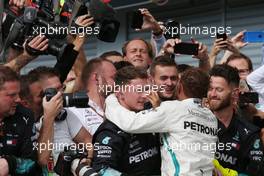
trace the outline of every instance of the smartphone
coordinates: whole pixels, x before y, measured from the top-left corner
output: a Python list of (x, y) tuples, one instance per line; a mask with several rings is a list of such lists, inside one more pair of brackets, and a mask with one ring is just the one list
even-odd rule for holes
[(239, 104), (243, 104), (250, 103), (257, 104), (259, 101), (259, 96), (257, 92), (244, 92), (243, 94), (239, 94)]
[(187, 43), (178, 43), (180, 44), (176, 44), (174, 47), (174, 53), (179, 54), (194, 55), (198, 55), (199, 44)]
[(256, 32), (245, 32), (244, 35), (244, 42), (255, 43), (264, 43), (264, 32), (258, 31)]
[(170, 39), (176, 39), (176, 38), (180, 39), (180, 31), (179, 33), (180, 27), (179, 22), (175, 21), (176, 20), (168, 19), (170, 20), (166, 21), (165, 26), (167, 29), (170, 29), (168, 30), (172, 32), (166, 32), (164, 35), (164, 36), (167, 40)]
[(253, 124), (259, 127), (260, 128), (264, 128), (264, 119), (259, 118), (261, 117), (255, 116), (253, 118)]
[(88, 14), (88, 10), (89, 11), (87, 7), (85, 5), (81, 5), (79, 8), (78, 13), (77, 12), (76, 17)]
[(225, 33), (222, 34), (218, 33), (216, 35), (217, 40), (218, 39), (223, 38), (221, 39), (226, 40), (227, 38), (227, 34)]
[(136, 10), (138, 11), (134, 11), (132, 15), (132, 19), (131, 28), (136, 29), (141, 29), (143, 24), (143, 15), (142, 15), (140, 10)]

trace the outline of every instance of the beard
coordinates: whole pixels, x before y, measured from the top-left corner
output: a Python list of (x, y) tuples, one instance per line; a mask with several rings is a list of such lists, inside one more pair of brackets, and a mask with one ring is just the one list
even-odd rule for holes
[(227, 95), (227, 96), (220, 99), (217, 99), (217, 102), (214, 101), (214, 99), (209, 99), (209, 106), (212, 111), (219, 111), (226, 108), (227, 106), (228, 108), (231, 104), (231, 93)]

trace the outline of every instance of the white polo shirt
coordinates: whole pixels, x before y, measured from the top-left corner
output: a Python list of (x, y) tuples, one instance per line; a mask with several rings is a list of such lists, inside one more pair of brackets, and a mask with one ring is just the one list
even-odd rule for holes
[(101, 108), (94, 102), (90, 99), (88, 105), (90, 106), (87, 108), (78, 108), (74, 107), (68, 108), (68, 112), (67, 110), (68, 115), (74, 118), (78, 118), (87, 131), (92, 135), (94, 134), (97, 129), (101, 124), (104, 120), (104, 112), (102, 108)]

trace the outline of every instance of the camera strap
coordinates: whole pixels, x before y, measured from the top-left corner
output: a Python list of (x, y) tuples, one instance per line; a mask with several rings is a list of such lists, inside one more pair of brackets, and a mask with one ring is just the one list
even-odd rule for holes
[(97, 109), (91, 106), (88, 108), (91, 108), (94, 112), (95, 113), (103, 119), (105, 119), (105, 116), (103, 114), (96, 110)]
[(2, 0), (0, 2), (0, 53), (2, 51), (3, 45), (3, 34), (2, 27), (3, 19), (4, 5), (4, 1)]

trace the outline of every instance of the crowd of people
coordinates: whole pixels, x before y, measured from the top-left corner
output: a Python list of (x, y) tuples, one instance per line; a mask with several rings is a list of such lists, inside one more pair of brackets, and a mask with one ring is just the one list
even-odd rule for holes
[[(48, 48), (49, 40), (44, 36), (38, 35), (24, 45), (24, 50), (20, 50), (10, 47), (7, 54), (7, 62), (0, 66), (0, 176), (15, 175), (19, 176), (30, 175), (73, 175), (94, 174), (103, 176), (140, 175), (159, 176), (190, 176), (194, 175), (209, 176), (233, 176), (237, 175), (260, 176), (264, 175), (264, 65), (254, 71), (251, 59), (239, 50), (247, 45), (243, 40), (245, 30), (232, 37), (216, 39), (209, 52), (207, 46), (197, 41), (192, 42), (199, 45), (197, 55), (193, 56), (199, 63), (199, 67), (177, 63), (177, 58), (181, 56), (174, 51), (176, 45), (183, 42), (178, 38), (165, 39), (164, 34), (164, 28), (151, 14), (148, 9), (139, 9), (143, 16), (142, 30), (147, 30), (151, 32), (150, 42), (140, 38), (134, 38), (124, 43), (122, 48), (118, 48), (114, 51), (107, 51), (96, 58), (86, 58), (83, 46), (88, 36), (68, 36), (67, 44), (61, 56), (53, 67), (42, 66), (34, 68), (24, 75), (20, 75), (20, 70), (27, 64), (35, 59)], [(83, 15), (74, 20), (77, 25), (85, 27), (91, 26), (94, 22), (93, 16)], [(259, 102), (255, 104), (250, 101), (242, 102), (241, 97), (248, 93), (257, 93)], [(23, 0), (10, 0), (9, 4), (17, 10), (28, 4)], [(84, 106), (79, 106), (82, 96), (87, 97)], [(221, 51), (225, 53), (218, 64), (217, 57)], [(49, 90), (54, 90), (53, 96), (49, 96)], [(74, 102), (72, 106), (65, 105), (70, 101)]]

